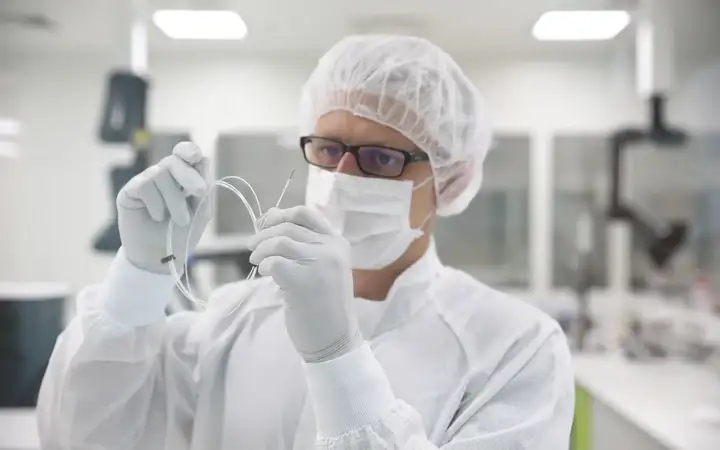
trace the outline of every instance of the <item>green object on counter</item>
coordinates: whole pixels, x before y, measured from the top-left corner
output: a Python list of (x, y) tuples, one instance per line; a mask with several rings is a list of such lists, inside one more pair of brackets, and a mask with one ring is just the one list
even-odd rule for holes
[(592, 450), (592, 398), (588, 392), (581, 387), (576, 385), (575, 414), (572, 430), (571, 439), (571, 450)]

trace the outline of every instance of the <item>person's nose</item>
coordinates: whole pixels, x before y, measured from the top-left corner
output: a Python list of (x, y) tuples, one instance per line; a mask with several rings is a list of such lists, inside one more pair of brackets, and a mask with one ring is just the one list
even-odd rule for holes
[(342, 157), (335, 171), (338, 172), (351, 175), (362, 176), (363, 174), (358, 165), (357, 160), (353, 154), (346, 152)]

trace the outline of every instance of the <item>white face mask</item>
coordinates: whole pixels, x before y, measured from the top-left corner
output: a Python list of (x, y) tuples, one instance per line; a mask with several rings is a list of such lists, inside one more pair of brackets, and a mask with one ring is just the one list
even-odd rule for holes
[(352, 250), (352, 264), (354, 269), (380, 269), (388, 266), (397, 260), (407, 249), (413, 241), (424, 234), (423, 228), (430, 215), (424, 220), (419, 229), (410, 228), (409, 218), (413, 191), (432, 181), (432, 176), (415, 187), (411, 181), (402, 181), (361, 177), (323, 170), (311, 165), (308, 180), (306, 194), (306, 204), (322, 211), (330, 222), (350, 243)]

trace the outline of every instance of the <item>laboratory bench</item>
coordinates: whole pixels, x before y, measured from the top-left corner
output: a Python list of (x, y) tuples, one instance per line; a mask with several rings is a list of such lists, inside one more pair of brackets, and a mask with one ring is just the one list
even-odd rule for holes
[(0, 450), (40, 450), (40, 443), (37, 429), (36, 414), (34, 408), (0, 408)]
[(712, 371), (708, 366), (673, 360), (631, 361), (618, 355), (576, 355), (573, 360), (577, 387), (576, 394), (576, 417), (573, 432), (573, 450), (720, 450), (720, 373)]
[(40, 450), (34, 407), (35, 401), (42, 377), (58, 336), (66, 324), (62, 322), (73, 292), (66, 283), (29, 283), (0, 281), (0, 450)]

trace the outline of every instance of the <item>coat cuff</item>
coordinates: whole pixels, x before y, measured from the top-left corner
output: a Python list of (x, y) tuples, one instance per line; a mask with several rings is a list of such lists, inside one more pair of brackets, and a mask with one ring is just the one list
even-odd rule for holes
[(100, 297), (103, 303), (104, 309), (110, 317), (124, 325), (132, 327), (139, 327), (149, 325), (165, 319), (165, 309), (173, 297), (174, 293), (173, 288), (175, 281), (172, 275), (156, 274), (138, 268), (128, 261), (121, 247), (112, 263), (107, 276), (100, 288)]
[(384, 370), (375, 357), (366, 341), (361, 347), (335, 359), (319, 363), (309, 363), (305, 365), (309, 391), (313, 400), (319, 437), (333, 437), (340, 436), (354, 429), (380, 421), (391, 411), (395, 404), (396, 400)]

